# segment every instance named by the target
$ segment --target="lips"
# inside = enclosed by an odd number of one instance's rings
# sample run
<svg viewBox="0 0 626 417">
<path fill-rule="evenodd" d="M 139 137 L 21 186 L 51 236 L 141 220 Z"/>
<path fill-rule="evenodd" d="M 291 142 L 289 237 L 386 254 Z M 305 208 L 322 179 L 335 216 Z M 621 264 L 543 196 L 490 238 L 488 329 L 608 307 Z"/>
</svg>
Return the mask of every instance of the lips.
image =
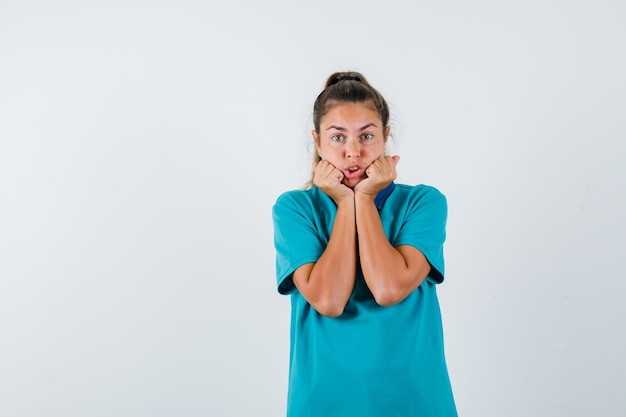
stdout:
<svg viewBox="0 0 626 417">
<path fill-rule="evenodd" d="M 362 175 L 363 171 L 360 167 L 356 166 L 352 166 L 344 170 L 344 176 L 349 179 L 359 178 Z"/>
</svg>

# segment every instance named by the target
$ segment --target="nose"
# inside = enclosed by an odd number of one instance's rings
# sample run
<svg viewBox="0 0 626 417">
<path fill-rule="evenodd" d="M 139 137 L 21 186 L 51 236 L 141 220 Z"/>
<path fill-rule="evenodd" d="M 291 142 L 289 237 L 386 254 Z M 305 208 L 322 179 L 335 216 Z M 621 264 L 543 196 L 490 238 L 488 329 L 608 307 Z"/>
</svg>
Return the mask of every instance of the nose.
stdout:
<svg viewBox="0 0 626 417">
<path fill-rule="evenodd" d="M 360 156 L 360 146 L 356 141 L 352 140 L 351 140 L 346 143 L 346 147 L 345 151 L 346 153 L 346 157 L 351 158 L 361 157 Z"/>
</svg>

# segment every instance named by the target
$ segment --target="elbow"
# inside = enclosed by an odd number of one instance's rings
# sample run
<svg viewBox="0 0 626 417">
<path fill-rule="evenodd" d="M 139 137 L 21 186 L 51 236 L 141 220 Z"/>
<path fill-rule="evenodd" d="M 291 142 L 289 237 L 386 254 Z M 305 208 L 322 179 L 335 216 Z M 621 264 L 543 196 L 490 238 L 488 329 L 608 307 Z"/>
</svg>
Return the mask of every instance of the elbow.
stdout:
<svg viewBox="0 0 626 417">
<path fill-rule="evenodd" d="M 415 289 L 419 287 L 424 280 L 427 273 L 423 273 L 415 277 L 409 276 L 403 277 L 402 279 L 390 280 L 379 279 L 375 284 L 378 284 L 370 287 L 371 292 L 377 304 L 384 307 L 390 307 L 398 304 L 405 300 Z"/>
<path fill-rule="evenodd" d="M 409 295 L 402 291 L 398 288 L 384 287 L 372 291 L 373 296 L 377 304 L 384 307 L 390 307 L 400 303 Z"/>
<path fill-rule="evenodd" d="M 335 318 L 340 316 L 343 314 L 347 301 L 343 303 L 335 300 L 323 300 L 311 305 L 320 314 L 326 317 L 331 318 Z"/>
<path fill-rule="evenodd" d="M 344 306 L 329 305 L 327 306 L 321 306 L 317 305 L 319 306 L 314 306 L 315 310 L 320 314 L 328 318 L 336 318 L 342 315 L 344 310 Z"/>
<path fill-rule="evenodd" d="M 334 309 L 331 309 L 327 310 L 317 310 L 320 314 L 328 318 L 336 318 L 342 315 L 343 313 L 343 308 L 342 310 Z"/>
</svg>

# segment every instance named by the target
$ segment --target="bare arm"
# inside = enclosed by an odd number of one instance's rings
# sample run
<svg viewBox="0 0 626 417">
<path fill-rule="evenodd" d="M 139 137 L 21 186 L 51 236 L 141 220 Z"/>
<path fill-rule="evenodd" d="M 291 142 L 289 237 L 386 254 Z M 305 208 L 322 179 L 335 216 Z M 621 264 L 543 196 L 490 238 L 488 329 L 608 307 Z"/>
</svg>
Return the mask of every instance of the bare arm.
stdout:
<svg viewBox="0 0 626 417">
<path fill-rule="evenodd" d="M 403 300 L 422 283 L 430 271 L 430 265 L 423 254 L 417 249 L 408 245 L 393 247 L 389 242 L 384 232 L 378 211 L 371 196 L 357 192 L 355 198 L 359 250 L 361 266 L 365 280 L 377 303 L 384 306 L 395 305 Z"/>
<path fill-rule="evenodd" d="M 316 263 L 309 263 L 301 266 L 293 273 L 293 280 L 296 287 L 307 301 L 321 314 L 330 317 L 336 317 L 342 314 L 354 288 L 356 272 L 356 228 L 354 192 L 340 182 L 343 176 L 333 165 L 322 160 L 316 168 L 314 181 L 318 187 L 333 199 L 338 207 L 328 245 Z"/>
<path fill-rule="evenodd" d="M 422 253 L 417 249 L 408 245 L 393 247 L 387 239 L 374 200 L 377 194 L 396 178 L 395 166 L 399 160 L 398 156 L 383 156 L 372 163 L 367 171 L 368 178 L 355 187 L 355 206 L 359 253 L 364 279 L 378 304 L 385 306 L 395 305 L 403 300 L 422 283 L 430 271 L 430 264 Z"/>
<path fill-rule="evenodd" d="M 354 287 L 356 270 L 356 233 L 354 203 L 354 199 L 349 199 L 339 205 L 328 245 L 322 255 L 317 262 L 303 265 L 294 272 L 293 279 L 295 285 L 309 303 L 321 314 L 331 317 L 336 317 L 342 314 Z"/>
</svg>

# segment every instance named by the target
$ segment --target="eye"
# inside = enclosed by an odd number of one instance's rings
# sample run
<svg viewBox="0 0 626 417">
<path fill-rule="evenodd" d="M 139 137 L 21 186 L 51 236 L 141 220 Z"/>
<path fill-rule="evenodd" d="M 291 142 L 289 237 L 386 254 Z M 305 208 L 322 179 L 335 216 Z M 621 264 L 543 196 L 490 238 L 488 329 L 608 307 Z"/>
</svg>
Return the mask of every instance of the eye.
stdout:
<svg viewBox="0 0 626 417">
<path fill-rule="evenodd" d="M 364 134 L 361 137 L 362 140 L 371 140 L 373 137 L 373 135 L 368 133 Z"/>
<path fill-rule="evenodd" d="M 335 142 L 342 142 L 344 140 L 344 136 L 342 135 L 333 135 L 331 138 L 332 141 Z"/>
</svg>

